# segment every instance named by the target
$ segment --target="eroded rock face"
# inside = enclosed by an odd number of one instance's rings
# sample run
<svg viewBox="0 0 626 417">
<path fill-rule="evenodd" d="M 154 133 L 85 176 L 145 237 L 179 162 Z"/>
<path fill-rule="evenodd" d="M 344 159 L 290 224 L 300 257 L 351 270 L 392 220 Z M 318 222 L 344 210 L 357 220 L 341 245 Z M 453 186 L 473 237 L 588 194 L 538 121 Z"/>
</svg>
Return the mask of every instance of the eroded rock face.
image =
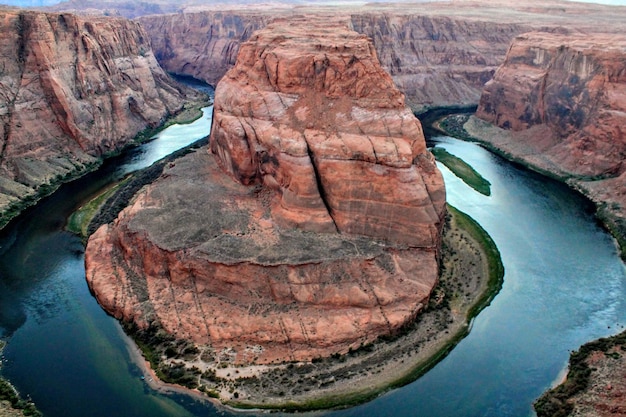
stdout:
<svg viewBox="0 0 626 417">
<path fill-rule="evenodd" d="M 266 26 L 274 17 L 269 14 L 255 12 L 235 11 L 208 11 L 204 12 L 147 16 L 137 19 L 149 35 L 153 49 L 160 64 L 169 71 L 175 73 L 189 75 L 215 86 L 221 78 L 235 63 L 240 44 L 249 38 L 253 32 Z"/>
<path fill-rule="evenodd" d="M 137 133 L 147 127 L 156 127 L 169 114 L 181 108 L 185 94 L 162 70 L 152 54 L 147 36 L 138 24 L 124 19 L 87 18 L 71 15 L 10 10 L 0 11 L 1 63 L 3 71 L 0 77 L 0 207 L 34 192 L 39 186 L 83 168 L 102 154 L 113 151 L 129 143 Z"/>
<path fill-rule="evenodd" d="M 542 133 L 524 139 L 524 144 L 548 159 L 564 172 L 578 176 L 597 177 L 611 177 L 619 175 L 626 170 L 623 162 L 626 156 L 626 69 L 626 37 L 619 35 L 559 35 L 533 32 L 517 37 L 510 48 L 505 62 L 497 71 L 494 78 L 485 87 L 477 113 L 478 117 L 505 129 L 520 132 L 520 141 L 524 131 L 534 128 Z"/>
<path fill-rule="evenodd" d="M 141 191 L 113 224 L 103 226 L 90 237 L 85 256 L 87 279 L 99 302 L 114 316 L 144 328 L 154 324 L 175 336 L 214 348 L 216 356 L 242 364 L 308 360 L 350 350 L 400 328 L 418 314 L 428 300 L 438 276 L 437 258 L 445 198 L 443 180 L 425 146 L 419 123 L 404 106 L 403 97 L 379 66 L 371 42 L 336 22 L 296 19 L 271 25 L 242 46 L 236 65 L 217 87 L 211 140 L 213 153 L 202 150 L 171 163 L 158 180 Z"/>
<path fill-rule="evenodd" d="M 474 105 L 478 103 L 484 83 L 491 79 L 497 67 L 503 63 L 510 43 L 518 35 L 535 30 L 552 31 L 563 33 L 581 31 L 585 33 L 623 33 L 624 8 L 557 0 L 513 2 L 509 0 L 455 0 L 454 2 L 440 1 L 406 3 L 371 3 L 364 7 L 345 6 L 259 5 L 210 7 L 190 7 L 178 14 L 145 16 L 138 19 L 149 35 L 156 55 L 163 66 L 169 71 L 193 75 L 214 85 L 234 63 L 240 43 L 247 40 L 254 30 L 260 29 L 277 17 L 296 14 L 341 16 L 349 21 L 353 30 L 371 37 L 382 66 L 389 73 L 400 90 L 405 94 L 407 104 L 415 111 L 421 111 L 430 107 L 443 106 Z"/>
<path fill-rule="evenodd" d="M 348 30 L 344 23 L 329 25 L 322 19 L 308 18 L 274 22 L 241 46 L 236 66 L 223 77 L 216 90 L 214 120 L 211 136 L 211 149 L 227 172 L 243 184 L 261 184 L 279 191 L 279 196 L 273 203 L 272 213 L 276 223 L 305 230 L 358 234 L 417 247 L 435 247 L 438 241 L 440 221 L 445 206 L 445 193 L 442 179 L 431 154 L 426 151 L 421 125 L 404 103 L 404 96 L 395 87 L 391 78 L 380 66 L 373 46 L 364 35 Z"/>
<path fill-rule="evenodd" d="M 175 162 L 160 179 L 142 192 L 132 206 L 122 212 L 114 224 L 102 226 L 89 240 L 86 255 L 87 280 L 99 303 L 118 319 L 134 322 L 141 327 L 158 324 L 175 337 L 214 347 L 217 357 L 229 356 L 237 363 L 268 363 L 295 360 L 306 360 L 348 350 L 375 340 L 378 335 L 389 334 L 416 316 L 426 303 L 438 277 L 435 250 L 395 249 L 379 241 L 336 234 L 315 233 L 276 227 L 269 212 L 268 191 L 234 182 L 220 170 L 213 156 L 202 150 Z"/>
</svg>

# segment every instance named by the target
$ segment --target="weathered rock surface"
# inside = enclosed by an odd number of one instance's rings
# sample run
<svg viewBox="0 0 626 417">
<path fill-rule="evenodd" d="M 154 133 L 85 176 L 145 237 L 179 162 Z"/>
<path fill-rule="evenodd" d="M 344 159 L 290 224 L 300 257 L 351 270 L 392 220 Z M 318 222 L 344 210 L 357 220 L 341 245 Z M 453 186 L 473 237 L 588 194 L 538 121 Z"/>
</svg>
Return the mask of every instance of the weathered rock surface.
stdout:
<svg viewBox="0 0 626 417">
<path fill-rule="evenodd" d="M 103 154 L 116 150 L 130 142 L 136 134 L 147 127 L 156 127 L 165 117 L 181 108 L 185 95 L 180 86 L 164 73 L 152 54 L 147 36 L 138 24 L 124 19 L 98 18 L 85 18 L 72 15 L 11 10 L 0 11 L 0 63 L 2 70 L 0 77 L 0 209 L 33 193 L 41 186 L 83 169 Z"/>
<path fill-rule="evenodd" d="M 87 280 L 97 299 L 108 312 L 125 321 L 133 321 L 141 327 L 158 324 L 176 337 L 212 346 L 219 356 L 229 355 L 238 363 L 265 363 L 289 360 L 308 360 L 357 347 L 401 327 L 423 308 L 437 279 L 437 265 L 435 250 L 392 248 L 379 241 L 333 233 L 317 233 L 277 228 L 269 212 L 269 191 L 236 183 L 222 172 L 212 155 L 201 151 L 177 161 L 160 179 L 142 192 L 132 206 L 123 211 L 113 225 L 102 226 L 89 240 L 86 255 Z"/>
<path fill-rule="evenodd" d="M 505 129 L 516 131 L 524 131 L 536 126 L 545 127 L 542 134 L 526 139 L 525 144 L 550 159 L 565 172 L 580 176 L 603 176 L 610 177 L 621 174 L 626 168 L 622 165 L 626 154 L 626 133 L 622 130 L 626 123 L 626 37 L 618 35 L 561 35 L 533 32 L 517 37 L 510 48 L 504 63 L 485 87 L 476 116 Z"/>
<path fill-rule="evenodd" d="M 215 86 L 221 78 L 235 63 L 240 44 L 251 36 L 253 32 L 264 27 L 272 20 L 274 16 L 254 11 L 249 13 L 245 11 L 218 11 L 148 16 L 137 19 L 149 36 L 156 57 L 160 64 L 170 72 L 189 75 Z"/>
<path fill-rule="evenodd" d="M 265 363 L 309 359 L 346 351 L 393 332 L 415 317 L 428 299 L 438 275 L 437 259 L 445 200 L 444 182 L 425 146 L 419 123 L 404 106 L 403 97 L 379 66 L 374 49 L 368 39 L 335 22 L 295 19 L 270 25 L 242 46 L 236 65 L 220 83 L 216 91 L 211 155 L 205 151 L 184 157 L 164 171 L 160 179 L 143 190 L 113 224 L 102 226 L 89 240 L 86 255 L 87 280 L 100 303 L 114 316 L 143 326 L 158 325 L 178 337 L 214 347 L 217 356 L 229 355 L 237 363 Z"/>
<path fill-rule="evenodd" d="M 619 33 L 623 30 L 624 8 L 566 1 L 495 1 L 457 0 L 453 2 L 371 3 L 364 7 L 340 6 L 264 6 L 260 5 L 204 10 L 199 7 L 188 7 L 185 13 L 141 17 L 139 20 L 148 33 L 158 59 L 168 71 L 193 75 L 214 84 L 233 65 L 240 43 L 248 39 L 252 32 L 278 17 L 296 14 L 341 16 L 349 20 L 352 28 L 372 39 L 383 68 L 392 75 L 395 83 L 406 96 L 407 104 L 416 112 L 432 106 L 478 104 L 483 84 L 491 78 L 496 69 L 504 60 L 508 47 L 515 36 L 533 30 L 594 33 L 598 32 Z"/>
<path fill-rule="evenodd" d="M 395 87 L 391 78 L 380 66 L 374 48 L 366 37 L 337 24 L 329 25 L 326 19 L 292 19 L 270 24 L 241 46 L 235 67 L 222 78 L 215 92 L 214 120 L 211 135 L 211 147 L 225 171 L 244 184 L 261 184 L 279 191 L 279 197 L 273 202 L 272 215 L 278 224 L 306 230 L 358 234 L 412 246 L 436 247 L 446 198 L 443 181 L 432 156 L 426 149 L 420 123 L 405 105 L 403 95 Z"/>
<path fill-rule="evenodd" d="M 626 36 L 614 34 L 597 34 L 559 35 L 533 32 L 519 36 L 512 45 L 505 62 L 498 70 L 493 80 L 486 85 L 475 119 L 466 125 L 469 132 L 539 169 L 556 175 L 578 188 L 598 204 L 601 219 L 619 240 L 622 247 L 622 258 L 626 256 L 626 129 Z M 481 120 L 488 121 L 491 125 L 481 124 Z"/>
</svg>

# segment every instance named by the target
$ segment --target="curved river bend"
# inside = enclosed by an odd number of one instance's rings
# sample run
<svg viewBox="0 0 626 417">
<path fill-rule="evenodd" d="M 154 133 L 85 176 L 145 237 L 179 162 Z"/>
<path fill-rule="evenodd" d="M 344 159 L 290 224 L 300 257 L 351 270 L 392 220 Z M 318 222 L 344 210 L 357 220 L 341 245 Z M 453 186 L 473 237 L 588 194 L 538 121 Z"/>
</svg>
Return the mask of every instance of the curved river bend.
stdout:
<svg viewBox="0 0 626 417">
<path fill-rule="evenodd" d="M 591 205 L 562 185 L 520 169 L 473 144 L 441 136 L 432 141 L 470 164 L 492 183 L 492 196 L 486 197 L 472 190 L 443 167 L 450 203 L 472 216 L 490 233 L 500 249 L 506 271 L 504 285 L 498 297 L 474 320 L 472 332 L 441 362 L 420 380 L 356 408 L 319 414 L 334 416 L 532 416 L 532 402 L 562 373 L 570 352 L 591 339 L 615 333 L 626 323 L 626 272 L 612 239 L 594 223 Z M 83 247 L 79 239 L 63 230 L 66 218 L 80 203 L 112 181 L 208 134 L 212 109 L 206 108 L 204 117 L 191 125 L 175 126 L 163 131 L 159 139 L 134 150 L 130 154 L 107 162 L 101 170 L 64 187 L 6 228 L 0 239 L 0 337 L 8 341 L 1 373 L 18 387 L 21 393 L 30 396 L 47 417 L 176 416 L 210 416 L 227 414 L 224 410 L 184 395 L 158 393 L 148 387 L 129 353 L 130 343 L 115 320 L 105 314 L 90 294 L 84 278 Z"/>
</svg>

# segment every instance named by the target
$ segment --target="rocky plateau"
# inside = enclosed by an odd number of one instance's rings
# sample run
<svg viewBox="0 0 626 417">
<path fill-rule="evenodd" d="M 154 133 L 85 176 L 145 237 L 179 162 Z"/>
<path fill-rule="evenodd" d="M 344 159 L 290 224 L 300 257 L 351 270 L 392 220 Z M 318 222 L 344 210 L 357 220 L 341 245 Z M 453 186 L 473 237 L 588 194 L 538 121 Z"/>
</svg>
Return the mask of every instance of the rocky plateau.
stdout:
<svg viewBox="0 0 626 417">
<path fill-rule="evenodd" d="M 394 332 L 416 317 L 427 302 L 438 277 L 437 263 L 445 205 L 444 183 L 431 155 L 426 149 L 420 123 L 405 106 L 404 97 L 378 63 L 376 52 L 368 38 L 349 29 L 345 20 L 291 18 L 274 22 L 256 33 L 240 48 L 236 65 L 223 77 L 216 90 L 210 153 L 194 153 L 171 164 L 156 182 L 144 188 L 112 224 L 102 226 L 90 237 L 86 253 L 87 280 L 103 308 L 120 319 L 136 323 L 141 328 L 155 325 L 180 338 L 213 348 L 217 357 L 243 364 L 309 360 L 353 349 Z"/>
<path fill-rule="evenodd" d="M 100 156 L 118 150 L 131 142 L 139 131 L 158 126 L 167 116 L 181 110 L 187 92 L 161 69 L 150 48 L 149 39 L 138 23 L 119 18 L 81 17 L 66 13 L 46 13 L 7 9 L 0 11 L 0 49 L 0 210 L 5 212 L 4 222 L 17 211 L 10 209 L 24 199 L 40 194 L 44 188 L 86 170 L 95 164 Z"/>
</svg>

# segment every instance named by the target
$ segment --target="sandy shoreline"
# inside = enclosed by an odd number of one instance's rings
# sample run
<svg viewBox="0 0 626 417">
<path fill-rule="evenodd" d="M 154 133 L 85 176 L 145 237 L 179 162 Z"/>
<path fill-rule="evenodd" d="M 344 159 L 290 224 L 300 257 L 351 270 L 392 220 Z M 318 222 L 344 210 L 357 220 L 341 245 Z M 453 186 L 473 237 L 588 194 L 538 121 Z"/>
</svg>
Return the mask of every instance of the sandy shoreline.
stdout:
<svg viewBox="0 0 626 417">
<path fill-rule="evenodd" d="M 434 292 L 427 310 L 399 336 L 385 339 L 344 355 L 318 360 L 311 363 L 296 363 L 258 367 L 217 366 L 211 363 L 203 363 L 196 358 L 192 360 L 160 358 L 174 364 L 184 363 L 187 368 L 198 367 L 203 373 L 198 377 L 201 389 L 191 389 L 161 381 L 136 345 L 130 341 L 128 348 L 131 359 L 142 369 L 145 383 L 155 390 L 165 393 L 172 392 L 191 395 L 195 398 L 232 410 L 245 411 L 266 409 L 296 411 L 324 409 L 355 405 L 372 399 L 391 389 L 402 386 L 418 378 L 446 355 L 469 332 L 471 320 L 467 317 L 478 299 L 482 299 L 486 292 L 495 292 L 489 285 L 489 259 L 481 244 L 466 230 L 458 228 L 458 213 L 444 232 L 444 245 L 440 283 Z M 208 397 L 207 392 L 219 399 Z"/>
</svg>

